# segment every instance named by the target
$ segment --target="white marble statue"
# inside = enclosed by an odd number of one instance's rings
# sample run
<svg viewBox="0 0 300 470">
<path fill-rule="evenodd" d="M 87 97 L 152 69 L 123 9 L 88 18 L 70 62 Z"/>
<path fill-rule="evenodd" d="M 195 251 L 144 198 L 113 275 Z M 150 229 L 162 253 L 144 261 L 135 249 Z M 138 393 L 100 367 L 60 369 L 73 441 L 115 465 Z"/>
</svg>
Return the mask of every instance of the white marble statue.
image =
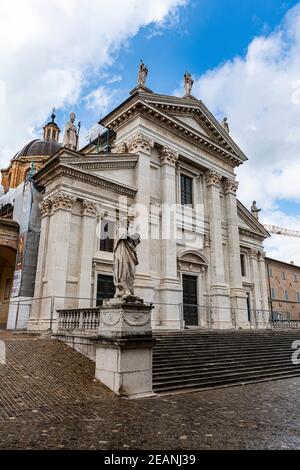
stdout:
<svg viewBox="0 0 300 470">
<path fill-rule="evenodd" d="M 194 83 L 194 80 L 192 78 L 190 73 L 189 72 L 185 72 L 184 77 L 184 83 L 185 95 L 190 95 L 191 93 L 192 87 Z"/>
<path fill-rule="evenodd" d="M 77 150 L 78 148 L 78 144 L 79 136 L 77 130 L 77 129 L 74 123 L 76 118 L 75 113 L 72 112 L 70 115 L 70 119 L 68 123 L 66 125 L 63 140 L 63 145 L 68 148 L 72 150 Z"/>
<path fill-rule="evenodd" d="M 136 247 L 140 242 L 140 235 L 135 232 L 133 225 L 134 215 L 129 213 L 128 216 L 120 221 L 117 228 L 114 249 L 114 259 L 113 264 L 114 284 L 116 289 L 115 298 L 121 301 L 135 300 L 134 291 L 134 282 L 136 270 L 136 266 L 138 265 L 138 260 L 136 251 Z"/>
<path fill-rule="evenodd" d="M 140 85 L 145 86 L 146 80 L 148 73 L 148 69 L 145 65 L 142 60 L 141 61 L 138 74 L 138 85 Z"/>
<path fill-rule="evenodd" d="M 254 217 L 258 220 L 259 218 L 259 212 L 262 210 L 258 208 L 256 204 L 256 201 L 253 201 L 251 208 L 251 212 Z"/>
</svg>

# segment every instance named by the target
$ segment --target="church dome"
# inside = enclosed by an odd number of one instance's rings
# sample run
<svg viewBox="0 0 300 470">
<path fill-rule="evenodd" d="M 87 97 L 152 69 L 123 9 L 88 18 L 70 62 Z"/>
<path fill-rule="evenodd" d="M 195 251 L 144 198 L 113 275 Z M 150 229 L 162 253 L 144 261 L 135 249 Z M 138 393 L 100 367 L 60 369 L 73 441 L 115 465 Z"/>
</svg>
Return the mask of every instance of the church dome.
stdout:
<svg viewBox="0 0 300 470">
<path fill-rule="evenodd" d="M 48 139 L 35 139 L 27 144 L 16 154 L 15 159 L 22 157 L 39 156 L 52 156 L 60 150 L 63 145 L 57 141 Z"/>
</svg>

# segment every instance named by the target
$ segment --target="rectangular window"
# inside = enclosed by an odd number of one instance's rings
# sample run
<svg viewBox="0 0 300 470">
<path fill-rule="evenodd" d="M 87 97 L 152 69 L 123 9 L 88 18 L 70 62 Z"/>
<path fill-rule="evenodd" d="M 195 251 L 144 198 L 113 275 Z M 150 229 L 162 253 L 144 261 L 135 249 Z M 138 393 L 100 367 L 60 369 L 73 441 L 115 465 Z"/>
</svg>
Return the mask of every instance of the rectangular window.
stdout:
<svg viewBox="0 0 300 470">
<path fill-rule="evenodd" d="M 100 247 L 100 251 L 111 252 L 113 252 L 114 244 L 114 224 L 113 222 L 106 219 L 103 219 L 101 223 Z"/>
<path fill-rule="evenodd" d="M 105 275 L 98 275 L 97 282 L 97 306 L 101 306 L 103 304 L 103 300 L 113 298 L 115 293 L 115 287 L 113 281 L 113 276 Z"/>
<path fill-rule="evenodd" d="M 294 274 L 294 281 L 297 282 L 298 282 L 298 278 L 297 274 Z"/>
<path fill-rule="evenodd" d="M 285 272 L 282 272 L 282 280 L 286 280 L 286 277 Z"/>
<path fill-rule="evenodd" d="M 286 301 L 290 300 L 288 298 L 288 292 L 286 289 L 284 292 L 284 297 Z"/>
<path fill-rule="evenodd" d="M 274 299 L 276 298 L 275 291 L 275 290 L 273 287 L 271 290 L 271 298 Z"/>
<path fill-rule="evenodd" d="M 272 268 L 270 267 L 268 268 L 269 276 L 269 277 L 273 277 Z"/>
<path fill-rule="evenodd" d="M 300 292 L 297 292 L 297 302 L 300 302 Z"/>
<path fill-rule="evenodd" d="M 184 205 L 192 205 L 193 203 L 193 193 L 192 195 L 193 189 L 193 179 L 183 174 L 181 174 L 181 204 Z"/>
<path fill-rule="evenodd" d="M 246 258 L 245 254 L 241 254 L 240 256 L 241 266 L 241 272 L 243 277 L 246 277 Z"/>
</svg>

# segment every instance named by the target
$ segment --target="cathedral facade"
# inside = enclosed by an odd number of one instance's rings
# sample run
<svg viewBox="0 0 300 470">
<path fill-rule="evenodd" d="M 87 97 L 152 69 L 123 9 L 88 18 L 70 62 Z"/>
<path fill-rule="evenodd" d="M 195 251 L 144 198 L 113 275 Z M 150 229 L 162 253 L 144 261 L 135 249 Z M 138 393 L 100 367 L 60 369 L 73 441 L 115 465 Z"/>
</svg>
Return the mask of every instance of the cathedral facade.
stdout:
<svg viewBox="0 0 300 470">
<path fill-rule="evenodd" d="M 253 215 L 237 200 L 236 194 L 238 187 L 234 170 L 248 159 L 230 136 L 227 120 L 219 123 L 202 102 L 191 95 L 193 81 L 189 74 L 185 74 L 185 96 L 178 97 L 155 94 L 144 85 L 148 70 L 141 67 L 137 86 L 131 92 L 129 98 L 100 121 L 106 132 L 94 142 L 79 151 L 73 146 L 66 144 L 35 174 L 35 182 L 45 190 L 41 207 L 41 230 L 34 293 L 34 297 L 28 326 L 29 330 L 47 330 L 55 321 L 57 309 L 90 307 L 98 305 L 114 295 L 113 273 L 113 228 L 133 206 L 142 241 L 137 248 L 139 263 L 136 271 L 135 294 L 153 304 L 152 325 L 154 329 L 180 329 L 185 327 L 224 328 L 268 327 L 269 317 L 263 241 L 269 234 Z M 73 118 L 69 128 L 76 132 Z"/>
</svg>

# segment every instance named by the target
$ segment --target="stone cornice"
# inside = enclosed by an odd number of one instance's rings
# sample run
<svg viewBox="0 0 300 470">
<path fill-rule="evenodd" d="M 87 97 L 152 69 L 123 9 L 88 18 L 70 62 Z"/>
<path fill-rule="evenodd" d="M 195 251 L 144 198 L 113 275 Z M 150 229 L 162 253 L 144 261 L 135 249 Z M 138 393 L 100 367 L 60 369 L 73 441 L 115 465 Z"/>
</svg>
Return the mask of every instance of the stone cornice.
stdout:
<svg viewBox="0 0 300 470">
<path fill-rule="evenodd" d="M 222 177 L 220 174 L 215 171 L 211 170 L 208 170 L 205 174 L 205 179 L 207 186 L 214 185 L 219 187 Z"/>
<path fill-rule="evenodd" d="M 141 132 L 138 132 L 131 137 L 130 137 L 126 143 L 127 148 L 130 153 L 134 153 L 143 152 L 150 153 L 151 148 L 154 146 L 154 142 L 147 136 Z"/>
<path fill-rule="evenodd" d="M 89 173 L 80 168 L 71 165 L 65 164 L 59 159 L 51 161 L 49 165 L 47 164 L 35 175 L 35 179 L 40 186 L 44 186 L 55 178 L 61 175 L 76 179 L 96 186 L 104 188 L 129 197 L 134 197 L 137 191 L 136 189 L 107 179 L 94 174 Z"/>
<path fill-rule="evenodd" d="M 178 153 L 174 150 L 171 148 L 167 146 L 163 146 L 161 150 L 160 151 L 160 160 L 162 164 L 164 164 L 168 163 L 174 165 L 178 160 Z"/>
<path fill-rule="evenodd" d="M 228 178 L 223 181 L 223 185 L 225 194 L 229 194 L 230 193 L 236 195 L 237 190 L 239 186 L 239 183 L 233 179 L 229 178 Z"/>
<path fill-rule="evenodd" d="M 124 105 L 117 108 L 109 115 L 103 119 L 103 123 L 113 130 L 117 129 L 121 126 L 130 121 L 135 115 L 140 114 L 145 115 L 152 120 L 157 122 L 162 126 L 170 129 L 178 135 L 190 141 L 225 161 L 233 166 L 237 166 L 247 160 L 247 158 L 230 137 L 230 146 L 227 142 L 229 136 L 224 132 L 219 124 L 216 124 L 218 133 L 221 137 L 220 144 L 216 142 L 216 138 L 213 139 L 203 134 L 187 124 L 179 120 L 170 114 L 166 114 L 167 109 L 162 110 L 161 105 L 156 103 L 148 103 L 140 99 L 133 102 L 127 101 Z M 200 113 L 207 122 L 207 126 L 211 127 L 211 132 L 215 132 L 216 128 L 213 123 L 215 119 L 199 100 L 195 100 L 195 106 L 191 99 L 190 104 L 192 111 Z M 205 117 L 204 113 L 199 107 L 199 102 L 206 111 L 210 118 Z M 177 106 L 168 105 L 171 111 L 176 111 Z M 188 104 L 185 99 L 180 108 L 184 106 L 188 109 Z"/>
</svg>

